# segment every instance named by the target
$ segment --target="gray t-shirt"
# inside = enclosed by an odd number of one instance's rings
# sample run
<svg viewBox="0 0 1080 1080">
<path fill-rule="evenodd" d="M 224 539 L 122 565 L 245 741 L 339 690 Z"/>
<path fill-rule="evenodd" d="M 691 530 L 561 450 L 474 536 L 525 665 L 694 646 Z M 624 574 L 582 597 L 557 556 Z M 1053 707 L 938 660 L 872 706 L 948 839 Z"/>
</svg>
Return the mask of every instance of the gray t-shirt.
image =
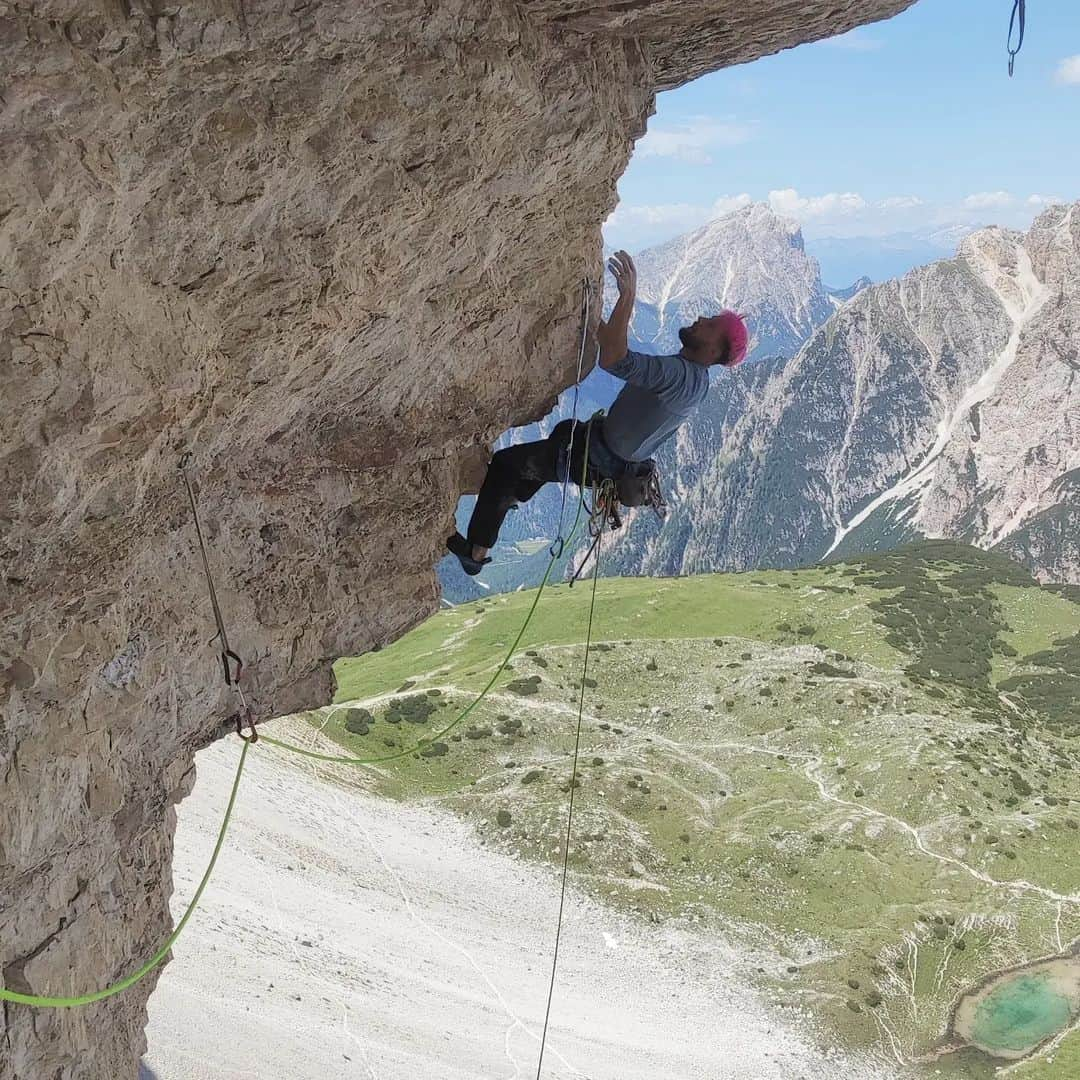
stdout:
<svg viewBox="0 0 1080 1080">
<path fill-rule="evenodd" d="M 707 394 L 709 387 L 708 369 L 679 355 L 657 356 L 628 351 L 624 358 L 607 371 L 627 382 L 610 408 L 603 424 L 604 439 L 612 451 L 629 461 L 642 461 L 652 456 L 660 445 L 696 410 Z"/>
</svg>

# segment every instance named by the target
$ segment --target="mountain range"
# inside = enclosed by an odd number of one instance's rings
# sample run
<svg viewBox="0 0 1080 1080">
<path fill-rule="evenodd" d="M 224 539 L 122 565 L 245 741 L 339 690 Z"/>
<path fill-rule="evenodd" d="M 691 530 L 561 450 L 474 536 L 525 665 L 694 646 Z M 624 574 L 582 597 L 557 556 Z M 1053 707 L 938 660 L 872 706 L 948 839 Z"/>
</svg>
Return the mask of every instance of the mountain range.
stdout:
<svg viewBox="0 0 1080 1080">
<path fill-rule="evenodd" d="M 617 566 L 622 572 L 663 573 L 801 565 L 841 554 L 891 547 L 916 537 L 949 538 L 1009 553 L 1045 581 L 1080 581 L 1080 388 L 1076 330 L 1080 317 L 1080 212 L 1062 205 L 1043 212 L 1027 234 L 991 227 L 965 237 L 956 256 L 913 271 L 899 279 L 866 288 L 836 311 L 789 362 L 767 364 L 764 382 L 756 378 L 754 399 L 724 433 L 721 446 L 678 499 L 670 520 L 660 529 L 648 519 L 617 543 Z"/>
<path fill-rule="evenodd" d="M 806 245 L 809 252 L 819 263 L 825 281 L 845 281 L 864 275 L 877 282 L 901 276 L 913 268 L 953 255 L 964 237 L 977 229 L 976 225 L 954 224 L 917 231 L 897 232 L 878 236 L 824 237 L 807 238 Z"/>
</svg>

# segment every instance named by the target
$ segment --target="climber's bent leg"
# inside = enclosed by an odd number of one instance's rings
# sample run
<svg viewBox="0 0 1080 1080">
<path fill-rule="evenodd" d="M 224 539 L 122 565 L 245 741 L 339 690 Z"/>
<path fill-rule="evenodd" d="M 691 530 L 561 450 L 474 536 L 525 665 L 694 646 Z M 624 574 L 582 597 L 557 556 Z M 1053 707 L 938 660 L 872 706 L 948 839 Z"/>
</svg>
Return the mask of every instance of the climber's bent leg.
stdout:
<svg viewBox="0 0 1080 1080">
<path fill-rule="evenodd" d="M 544 484 L 556 480 L 556 461 L 558 445 L 551 438 L 504 448 L 493 456 L 475 506 L 467 532 L 467 539 L 473 546 L 473 558 L 482 559 L 495 544 L 504 519 L 511 507 L 530 500 Z"/>
</svg>

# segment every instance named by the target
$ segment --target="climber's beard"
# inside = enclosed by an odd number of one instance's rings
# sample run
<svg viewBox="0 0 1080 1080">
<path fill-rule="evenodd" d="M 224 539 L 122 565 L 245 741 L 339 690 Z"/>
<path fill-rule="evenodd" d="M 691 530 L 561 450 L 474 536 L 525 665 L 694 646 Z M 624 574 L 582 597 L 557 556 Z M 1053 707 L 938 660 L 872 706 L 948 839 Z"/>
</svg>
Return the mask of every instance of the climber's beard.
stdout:
<svg viewBox="0 0 1080 1080">
<path fill-rule="evenodd" d="M 684 346 L 691 349 L 696 349 L 700 344 L 700 338 L 695 326 L 681 327 L 678 332 L 679 339 Z"/>
</svg>

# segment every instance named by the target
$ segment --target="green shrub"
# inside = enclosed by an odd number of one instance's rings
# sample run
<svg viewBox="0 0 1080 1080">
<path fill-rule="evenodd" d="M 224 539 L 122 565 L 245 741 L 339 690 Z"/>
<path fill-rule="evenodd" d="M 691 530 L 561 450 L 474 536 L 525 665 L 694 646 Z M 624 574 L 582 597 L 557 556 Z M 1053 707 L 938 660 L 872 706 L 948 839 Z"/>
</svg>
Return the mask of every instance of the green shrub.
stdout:
<svg viewBox="0 0 1080 1080">
<path fill-rule="evenodd" d="M 437 706 L 427 695 L 417 694 L 391 700 L 388 704 L 384 718 L 391 723 L 398 723 L 403 720 L 415 724 L 423 724 L 436 712 Z"/>
<path fill-rule="evenodd" d="M 374 718 L 370 711 L 360 708 L 351 708 L 346 711 L 344 725 L 346 731 L 358 735 L 368 735 L 370 727 L 374 722 Z"/>
<path fill-rule="evenodd" d="M 855 678 L 855 671 L 838 668 L 828 662 L 822 661 L 818 661 L 809 665 L 808 670 L 811 674 L 837 678 Z"/>
<path fill-rule="evenodd" d="M 521 696 L 525 696 L 535 694 L 539 692 L 541 680 L 539 675 L 534 675 L 524 678 L 513 680 L 507 684 L 506 689 L 511 692 Z"/>
</svg>

